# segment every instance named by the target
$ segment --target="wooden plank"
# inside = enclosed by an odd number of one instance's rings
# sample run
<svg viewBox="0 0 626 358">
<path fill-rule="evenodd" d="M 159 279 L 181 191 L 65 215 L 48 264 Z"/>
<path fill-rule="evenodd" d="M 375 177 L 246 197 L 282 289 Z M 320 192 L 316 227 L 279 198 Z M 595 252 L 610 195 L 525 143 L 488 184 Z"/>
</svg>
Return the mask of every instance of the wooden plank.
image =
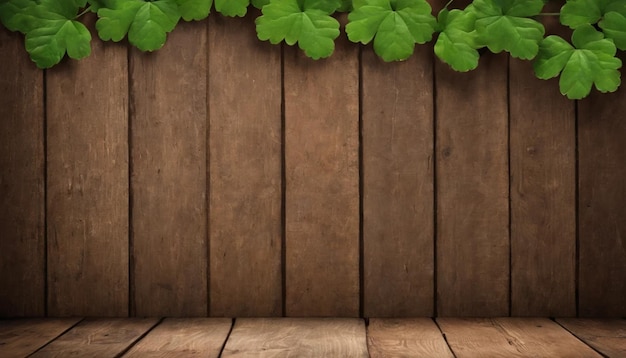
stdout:
<svg viewBox="0 0 626 358">
<path fill-rule="evenodd" d="M 467 73 L 457 73 L 438 60 L 436 64 L 436 104 L 437 242 L 437 311 L 439 316 L 506 316 L 509 312 L 509 209 L 507 81 L 507 55 L 483 54 L 478 69 Z"/>
<path fill-rule="evenodd" d="M 355 317 L 359 315 L 359 162 L 358 158 L 359 134 L 358 48 L 343 38 L 337 41 L 335 52 L 331 58 L 318 62 L 305 57 L 298 48 L 285 47 L 284 69 L 285 109 L 286 214 L 286 315 L 291 316 L 350 316 Z"/>
<path fill-rule="evenodd" d="M 209 136 L 210 170 L 209 221 L 210 253 L 210 311 L 212 316 L 282 316 L 281 240 L 282 236 L 281 111 L 281 48 L 258 40 L 254 35 L 254 17 L 259 15 L 258 11 L 251 11 L 245 19 L 212 16 L 209 21 L 209 109 L 210 127 Z"/>
<path fill-rule="evenodd" d="M 481 319 L 441 318 L 437 321 L 450 347 L 457 358 L 502 357 L 512 358 L 517 357 L 560 357 L 583 358 L 601 357 L 601 356 L 554 322 L 544 318 L 509 318 Z"/>
<path fill-rule="evenodd" d="M 24 39 L 20 33 L 11 33 L 2 27 L 0 31 L 0 76 L 0 106 L 2 113 L 0 132 L 0 232 L 2 236 L 0 243 L 0 317 L 42 316 L 45 312 L 45 294 L 44 183 L 44 140 L 43 71 L 39 70 L 29 59 L 24 47 Z"/>
<path fill-rule="evenodd" d="M 543 81 L 534 77 L 531 62 L 511 59 L 510 64 L 510 120 L 511 200 L 511 302 L 513 316 L 576 316 L 575 294 L 576 250 L 576 154 L 575 104 L 558 92 L 558 80 Z"/>
<path fill-rule="evenodd" d="M 579 315 L 583 317 L 626 317 L 626 239 L 626 204 L 626 165 L 626 124 L 621 115 L 626 109 L 626 90 L 622 89 L 612 94 L 601 94 L 594 91 L 591 96 L 579 102 L 578 110 L 579 154 Z"/>
<path fill-rule="evenodd" d="M 232 320 L 227 318 L 187 318 L 185 319 L 166 319 L 130 350 L 124 357 L 162 357 L 185 356 L 218 357 L 232 326 Z"/>
<path fill-rule="evenodd" d="M 0 320 L 0 356 L 7 358 L 21 358 L 31 354 L 49 342 L 57 337 L 77 323 L 81 319 L 75 318 L 68 318 L 64 319 L 38 319 Z"/>
<path fill-rule="evenodd" d="M 47 197 L 48 275 L 48 314 L 52 316 L 126 316 L 128 312 L 128 239 L 129 234 L 128 191 L 128 90 L 127 49 L 124 45 L 94 41 L 91 55 L 82 61 L 68 61 L 47 71 Z M 90 28 L 94 26 L 95 16 L 89 16 Z"/>
<path fill-rule="evenodd" d="M 132 254 L 134 258 L 134 313 L 139 316 L 207 316 L 207 271 L 206 136 L 206 77 L 207 73 L 206 22 L 180 23 L 170 35 L 165 46 L 156 53 L 148 54 L 133 50 L 131 58 L 132 174 Z"/>
<path fill-rule="evenodd" d="M 106 319 L 89 319 L 82 322 L 63 335 L 32 355 L 33 358 L 52 357 L 66 357 L 70 356 L 89 357 L 116 357 L 125 351 L 143 335 L 158 323 L 158 319 L 154 318 L 110 318 Z"/>
<path fill-rule="evenodd" d="M 422 357 L 431 357 L 436 358 L 443 357 L 452 358 L 453 355 L 439 329 L 432 319 L 428 318 L 415 318 L 411 319 L 371 319 L 367 328 L 367 339 L 370 357 L 374 358 L 395 357 L 413 357 L 417 358 Z"/>
<path fill-rule="evenodd" d="M 557 319 L 557 322 L 563 326 L 572 333 L 587 344 L 608 357 L 626 357 L 626 320 L 620 319 L 577 319 L 569 318 L 567 319 Z"/>
<path fill-rule="evenodd" d="M 432 316 L 434 301 L 434 197 L 433 128 L 432 47 L 422 45 L 411 58 L 405 62 L 385 63 L 375 55 L 370 47 L 363 50 L 362 67 L 363 213 L 364 269 L 364 316 L 369 317 L 397 317 Z"/>
<path fill-rule="evenodd" d="M 365 327 L 363 320 L 346 318 L 341 319 L 325 318 L 269 318 L 265 319 L 237 319 L 233 330 L 223 352 L 222 357 L 346 357 L 368 357 Z"/>
</svg>

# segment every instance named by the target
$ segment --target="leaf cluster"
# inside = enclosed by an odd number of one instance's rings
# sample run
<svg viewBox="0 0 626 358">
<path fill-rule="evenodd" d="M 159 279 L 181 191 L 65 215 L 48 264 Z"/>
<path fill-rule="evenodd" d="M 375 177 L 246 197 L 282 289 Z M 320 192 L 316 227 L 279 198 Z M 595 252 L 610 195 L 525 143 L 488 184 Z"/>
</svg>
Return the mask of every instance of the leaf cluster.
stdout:
<svg viewBox="0 0 626 358">
<path fill-rule="evenodd" d="M 402 61 L 412 56 L 416 45 L 433 41 L 435 55 L 454 70 L 463 72 L 475 69 L 478 65 L 481 52 L 487 50 L 494 53 L 507 52 L 511 57 L 532 61 L 536 76 L 544 80 L 558 76 L 561 93 L 572 99 L 579 99 L 588 95 L 593 87 L 602 92 L 612 92 L 619 88 L 621 61 L 617 56 L 617 50 L 626 50 L 626 0 L 566 0 L 558 13 L 543 13 L 547 0 L 474 0 L 463 9 L 453 8 L 451 2 L 435 15 L 428 0 L 0 0 L 0 20 L 6 28 L 25 34 L 25 48 L 39 68 L 48 68 L 60 62 L 65 55 L 79 60 L 90 54 L 91 33 L 81 21 L 81 16 L 89 11 L 97 14 L 96 30 L 99 39 L 116 42 L 126 38 L 128 42 L 143 51 L 153 51 L 163 47 L 168 35 L 180 21 L 197 21 L 205 19 L 212 10 L 224 16 L 244 16 L 251 5 L 262 10 L 256 21 L 257 35 L 260 40 L 299 46 L 307 56 L 316 59 L 332 56 L 335 40 L 341 35 L 340 24 L 334 15 L 339 12 L 348 12 L 345 33 L 350 41 L 363 44 L 372 43 L 374 51 L 385 61 Z M 544 15 L 558 16 L 561 24 L 571 29 L 571 40 L 555 35 L 546 36 L 541 19 Z"/>
</svg>

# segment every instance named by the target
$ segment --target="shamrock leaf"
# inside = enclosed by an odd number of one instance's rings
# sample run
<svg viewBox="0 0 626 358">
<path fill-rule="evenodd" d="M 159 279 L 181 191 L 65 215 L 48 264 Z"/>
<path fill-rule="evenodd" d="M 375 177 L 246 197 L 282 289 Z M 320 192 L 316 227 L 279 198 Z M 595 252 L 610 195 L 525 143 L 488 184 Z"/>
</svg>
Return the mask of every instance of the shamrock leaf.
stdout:
<svg viewBox="0 0 626 358">
<path fill-rule="evenodd" d="M 436 20 L 431 14 L 432 9 L 426 0 L 366 0 L 364 5 L 358 7 L 348 16 L 349 22 L 346 28 L 348 38 L 353 42 L 359 42 L 366 44 L 374 40 L 374 51 L 385 61 L 394 61 L 406 59 L 412 55 L 416 43 L 422 44 L 430 40 L 435 30 Z"/>
<path fill-rule="evenodd" d="M 626 50 L 626 18 L 623 14 L 613 11 L 612 11 L 605 14 L 603 19 L 599 22 L 599 26 L 607 38 L 613 39 L 617 48 L 621 50 Z"/>
<path fill-rule="evenodd" d="M 263 7 L 261 16 L 256 19 L 257 36 L 261 40 L 269 40 L 272 44 L 276 44 L 284 40 L 289 45 L 293 45 L 297 42 L 306 55 L 314 59 L 324 58 L 330 56 L 334 50 L 334 41 L 339 35 L 339 22 L 330 15 L 341 6 L 341 0 L 270 0 L 270 4 Z"/>
<path fill-rule="evenodd" d="M 107 7 L 107 0 L 88 0 L 89 6 L 89 10 L 92 12 L 97 13 L 97 12 L 100 8 Z"/>
<path fill-rule="evenodd" d="M 250 0 L 215 0 L 215 9 L 223 15 L 232 17 L 236 16 L 243 17 L 247 13 L 247 9 L 250 3 Z M 261 1 L 257 1 L 258 4 Z M 195 1 L 191 0 L 189 1 Z"/>
<path fill-rule="evenodd" d="M 177 0 L 178 9 L 181 16 L 185 21 L 190 21 L 194 20 L 198 21 L 208 17 L 213 0 Z"/>
<path fill-rule="evenodd" d="M 573 29 L 585 24 L 595 24 L 607 13 L 614 11 L 626 15 L 626 0 L 568 0 L 561 10 L 560 15 L 560 22 L 564 25 L 568 26 Z"/>
<path fill-rule="evenodd" d="M 35 0 L 8 0 L 0 3 L 0 20 L 5 27 L 11 31 L 18 31 L 24 33 L 26 33 L 33 25 L 32 17 L 26 16 L 25 10 L 38 4 Z"/>
<path fill-rule="evenodd" d="M 99 19 L 96 23 L 96 28 L 101 39 L 106 40 L 120 41 L 128 33 L 128 41 L 143 51 L 152 51 L 161 48 L 165 42 L 167 33 L 173 30 L 180 18 L 180 14 L 176 0 L 160 0 L 149 2 L 145 2 L 141 0 L 111 0 L 111 8 L 101 8 L 98 12 Z"/>
<path fill-rule="evenodd" d="M 353 7 L 352 0 L 342 0 L 342 3 L 340 7 L 337 11 L 342 12 L 348 12 L 353 10 Z"/>
<path fill-rule="evenodd" d="M 87 28 L 80 22 L 73 20 L 77 15 L 79 9 L 84 5 L 84 1 L 74 1 L 43 0 L 29 9 L 31 27 L 26 30 L 25 47 L 31 58 L 39 68 L 48 68 L 60 62 L 66 52 L 70 58 L 81 59 L 88 56 L 91 52 L 90 42 L 91 36 Z"/>
<path fill-rule="evenodd" d="M 452 10 L 442 9 L 438 16 L 439 29 L 440 33 L 434 47 L 435 54 L 444 62 L 448 64 L 456 71 L 464 72 L 475 69 L 478 65 L 480 55 L 476 49 L 482 47 L 476 43 L 476 36 L 475 26 L 476 17 L 475 13 L 471 11 Z"/>
<path fill-rule="evenodd" d="M 251 4 L 258 9 L 262 9 L 262 7 L 268 4 L 269 4 L 270 1 L 268 0 L 251 0 Z"/>
<path fill-rule="evenodd" d="M 472 7 L 476 13 L 477 19 L 475 24 L 478 37 L 492 52 L 497 53 L 504 51 L 509 52 L 513 58 L 530 59 L 535 57 L 538 51 L 539 43 L 543 38 L 545 30 L 541 23 L 528 17 L 539 14 L 544 6 L 543 0 L 475 0 Z"/>
<path fill-rule="evenodd" d="M 592 84 L 601 92 L 613 92 L 620 86 L 620 74 L 618 70 L 622 64 L 621 60 L 615 57 L 616 48 L 612 40 L 604 38 L 603 34 L 595 30 L 592 25 L 586 24 L 578 27 L 571 36 L 574 47 L 558 36 L 549 36 L 541 42 L 538 55 L 533 65 L 537 78 L 548 79 L 561 75 L 559 82 L 561 93 L 565 95 L 570 99 L 580 99 L 586 97 L 590 92 Z"/>
</svg>

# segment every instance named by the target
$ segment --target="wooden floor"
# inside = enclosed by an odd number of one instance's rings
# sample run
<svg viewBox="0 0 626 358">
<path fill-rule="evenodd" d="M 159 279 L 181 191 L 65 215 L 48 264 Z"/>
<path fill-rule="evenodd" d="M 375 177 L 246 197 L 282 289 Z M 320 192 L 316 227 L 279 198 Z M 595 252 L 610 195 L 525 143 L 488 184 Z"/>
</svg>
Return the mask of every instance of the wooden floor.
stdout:
<svg viewBox="0 0 626 358">
<path fill-rule="evenodd" d="M 434 320 L 426 318 L 408 319 L 370 319 L 368 323 L 359 319 L 307 319 L 289 318 L 259 319 L 243 318 L 234 320 L 226 318 L 166 319 L 151 318 L 121 319 L 29 319 L 0 321 L 0 357 L 188 357 L 391 357 L 535 357 L 626 357 L 626 320 L 620 319 L 607 320 L 524 318 L 475 319 L 441 318 Z"/>
</svg>

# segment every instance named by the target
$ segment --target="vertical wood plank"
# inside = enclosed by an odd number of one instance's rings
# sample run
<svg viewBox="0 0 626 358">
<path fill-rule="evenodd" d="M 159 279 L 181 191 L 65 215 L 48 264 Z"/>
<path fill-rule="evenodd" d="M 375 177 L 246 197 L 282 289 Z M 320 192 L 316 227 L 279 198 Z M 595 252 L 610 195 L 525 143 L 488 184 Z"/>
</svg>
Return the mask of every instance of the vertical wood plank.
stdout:
<svg viewBox="0 0 626 358">
<path fill-rule="evenodd" d="M 210 312 L 212 316 L 282 316 L 281 240 L 282 236 L 281 111 L 281 70 L 280 47 L 259 41 L 254 34 L 254 17 L 259 15 L 257 11 L 252 11 L 245 19 L 229 19 L 219 16 L 211 16 L 209 28 L 209 94 L 210 128 L 209 132 L 210 174 L 209 216 L 210 260 Z"/>
<path fill-rule="evenodd" d="M 534 77 L 531 62 L 511 59 L 510 66 L 510 92 L 511 208 L 511 258 L 512 316 L 575 316 L 576 215 L 575 202 L 576 189 L 575 126 L 575 103 L 560 94 L 558 88 L 558 80 L 542 81 Z"/>
<path fill-rule="evenodd" d="M 469 73 L 456 73 L 440 61 L 436 61 L 436 117 L 437 223 L 437 298 L 438 316 L 501 316 L 509 314 L 509 213 L 507 73 L 507 55 L 483 54 L 479 68 Z"/>
<path fill-rule="evenodd" d="M 364 290 L 364 316 L 369 317 L 404 317 L 433 315 L 434 275 L 433 147 L 433 120 L 432 47 L 422 45 L 408 61 L 396 63 L 384 63 L 369 47 L 363 50 L 362 88 L 363 190 Z"/>
<path fill-rule="evenodd" d="M 44 105 L 43 71 L 39 70 L 29 59 L 24 47 L 23 36 L 17 33 L 11 33 L 4 28 L 0 28 L 0 79 L 0 107 L 2 111 L 0 122 L 0 236 L 0 307 L 0 317 L 42 316 L 45 312 L 45 296 L 44 191 Z"/>
<path fill-rule="evenodd" d="M 594 91 L 588 98 L 580 101 L 578 109 L 579 123 L 579 314 L 584 317 L 621 317 L 626 316 L 626 176 L 626 122 L 623 118 L 623 114 L 626 110 L 626 90 L 622 89 L 612 94 L 601 94 Z"/>
<path fill-rule="evenodd" d="M 203 316 L 207 314 L 207 281 L 206 126 L 207 119 L 206 96 L 207 55 L 206 46 L 206 22 L 182 23 L 170 35 L 164 47 L 155 53 L 143 53 L 133 50 L 131 59 L 132 107 L 132 210 L 134 271 L 134 313 L 139 316 Z"/>
<path fill-rule="evenodd" d="M 48 71 L 47 82 L 47 141 L 48 285 L 48 313 L 52 316 L 126 316 L 128 312 L 128 137 L 128 94 L 127 49 L 122 45 L 93 41 L 92 55 L 82 61 L 68 61 Z M 92 28 L 96 18 L 91 17 L 89 21 Z"/>
<path fill-rule="evenodd" d="M 76 324 L 81 319 L 75 318 L 51 319 L 37 319 L 0 320 L 0 355 L 4 358 L 22 358 L 28 356 L 46 344 L 59 336 Z"/>
<path fill-rule="evenodd" d="M 290 316 L 359 316 L 359 167 L 358 152 L 359 140 L 358 47 L 348 44 L 346 39 L 339 38 L 332 58 L 320 61 L 314 61 L 305 57 L 298 48 L 285 47 L 284 72 L 285 104 L 286 220 L 286 313 Z"/>
<path fill-rule="evenodd" d="M 121 319 L 112 318 L 104 319 L 100 318 L 84 320 L 60 337 L 30 356 L 35 358 L 70 357 L 118 357 L 136 342 L 141 337 L 158 323 L 158 318 L 130 318 Z"/>
</svg>

